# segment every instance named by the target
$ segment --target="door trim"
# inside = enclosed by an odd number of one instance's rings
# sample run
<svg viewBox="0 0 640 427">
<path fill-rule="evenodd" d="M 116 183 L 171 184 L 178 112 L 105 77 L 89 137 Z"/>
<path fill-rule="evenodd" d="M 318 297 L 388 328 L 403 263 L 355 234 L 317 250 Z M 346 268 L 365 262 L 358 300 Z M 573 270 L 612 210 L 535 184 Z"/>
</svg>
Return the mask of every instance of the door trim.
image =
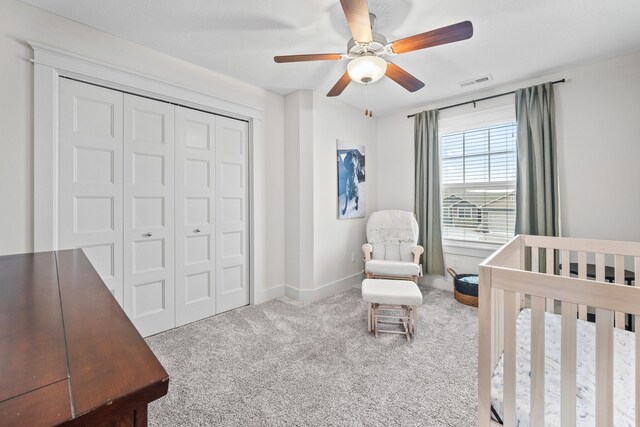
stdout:
<svg viewBox="0 0 640 427">
<path fill-rule="evenodd" d="M 249 279 L 250 305 L 254 304 L 255 278 L 263 275 L 263 262 L 255 262 L 255 244 L 263 246 L 264 225 L 262 221 L 256 222 L 255 211 L 256 203 L 264 205 L 264 198 L 255 191 L 256 186 L 262 188 L 262 184 L 256 180 L 256 166 L 254 150 L 263 145 L 264 135 L 263 124 L 263 110 L 258 107 L 240 103 L 149 75 L 113 65 L 35 42 L 27 42 L 33 50 L 34 78 L 34 219 L 34 251 L 49 251 L 58 249 L 59 234 L 58 225 L 58 136 L 59 104 L 59 78 L 69 78 L 121 91 L 215 114 L 246 121 L 249 129 L 248 176 L 249 187 L 248 204 L 249 228 Z"/>
</svg>

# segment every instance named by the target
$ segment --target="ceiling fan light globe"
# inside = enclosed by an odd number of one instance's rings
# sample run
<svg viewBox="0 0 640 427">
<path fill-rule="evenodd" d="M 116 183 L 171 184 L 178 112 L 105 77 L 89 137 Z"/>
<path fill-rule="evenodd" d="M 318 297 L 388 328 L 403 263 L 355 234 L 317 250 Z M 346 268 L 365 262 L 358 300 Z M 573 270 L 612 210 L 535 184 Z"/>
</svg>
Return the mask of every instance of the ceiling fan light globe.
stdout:
<svg viewBox="0 0 640 427">
<path fill-rule="evenodd" d="M 347 67 L 348 74 L 354 82 L 365 84 L 374 83 L 384 76 L 387 68 L 387 62 L 383 59 L 377 56 L 371 55 L 361 56 L 350 61 Z"/>
</svg>

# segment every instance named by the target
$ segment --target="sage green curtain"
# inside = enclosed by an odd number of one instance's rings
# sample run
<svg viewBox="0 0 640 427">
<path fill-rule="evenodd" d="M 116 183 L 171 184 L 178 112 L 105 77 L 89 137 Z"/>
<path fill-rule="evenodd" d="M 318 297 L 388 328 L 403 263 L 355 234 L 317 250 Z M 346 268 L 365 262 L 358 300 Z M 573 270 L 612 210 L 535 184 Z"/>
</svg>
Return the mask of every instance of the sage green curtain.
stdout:
<svg viewBox="0 0 640 427">
<path fill-rule="evenodd" d="M 425 273 L 445 275 L 445 271 L 442 244 L 441 217 L 439 137 L 438 139 L 438 110 L 430 110 L 415 114 L 414 134 L 415 142 L 415 197 L 414 202 L 416 218 L 419 225 L 419 237 L 418 242 L 425 250 L 422 263 Z"/>
<path fill-rule="evenodd" d="M 515 233 L 548 236 L 559 236 L 558 179 L 554 95 L 552 82 L 517 90 L 515 95 L 517 128 L 517 165 Z"/>
</svg>

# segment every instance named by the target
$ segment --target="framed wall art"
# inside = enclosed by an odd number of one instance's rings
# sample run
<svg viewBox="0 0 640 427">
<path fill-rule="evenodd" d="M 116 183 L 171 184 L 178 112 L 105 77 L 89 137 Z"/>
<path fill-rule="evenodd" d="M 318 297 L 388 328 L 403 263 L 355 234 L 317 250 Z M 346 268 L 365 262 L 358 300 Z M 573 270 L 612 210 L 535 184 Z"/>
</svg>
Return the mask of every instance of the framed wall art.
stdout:
<svg viewBox="0 0 640 427">
<path fill-rule="evenodd" d="M 351 218 L 361 218 L 366 216 L 365 199 L 365 147 L 362 145 L 355 145 L 345 141 L 337 140 L 337 161 L 338 195 L 337 199 L 338 211 L 338 219 Z"/>
</svg>

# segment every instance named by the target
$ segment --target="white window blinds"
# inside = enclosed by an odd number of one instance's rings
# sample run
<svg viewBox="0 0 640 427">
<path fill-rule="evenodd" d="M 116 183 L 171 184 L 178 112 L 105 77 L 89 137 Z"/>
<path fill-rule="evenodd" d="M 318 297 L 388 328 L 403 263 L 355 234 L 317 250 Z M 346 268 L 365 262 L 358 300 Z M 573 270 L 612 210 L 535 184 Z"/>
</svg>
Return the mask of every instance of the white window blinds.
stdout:
<svg viewBox="0 0 640 427">
<path fill-rule="evenodd" d="M 504 243 L 514 235 L 515 213 L 516 145 L 516 123 L 510 123 L 445 134 L 441 136 L 441 183 L 443 239 L 474 242 Z"/>
</svg>

